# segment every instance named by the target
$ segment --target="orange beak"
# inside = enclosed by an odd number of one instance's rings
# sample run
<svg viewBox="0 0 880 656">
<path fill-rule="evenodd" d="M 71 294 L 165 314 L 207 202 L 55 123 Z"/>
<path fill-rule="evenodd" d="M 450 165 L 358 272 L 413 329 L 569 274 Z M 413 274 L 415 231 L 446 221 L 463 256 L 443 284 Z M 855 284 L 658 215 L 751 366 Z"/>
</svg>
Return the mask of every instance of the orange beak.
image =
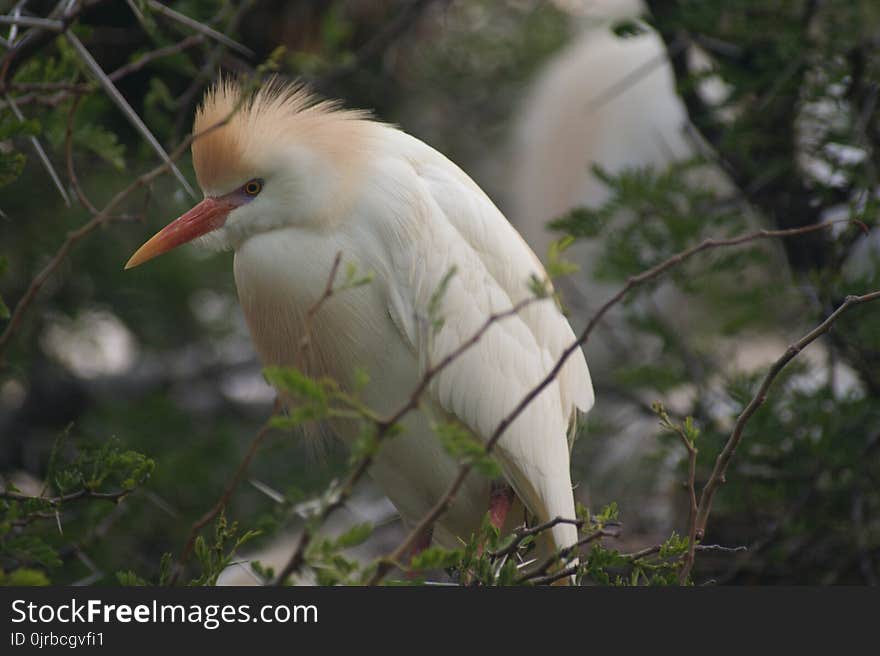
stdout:
<svg viewBox="0 0 880 656">
<path fill-rule="evenodd" d="M 136 251 L 125 265 L 125 269 L 130 269 L 169 251 L 198 237 L 223 226 L 229 213 L 240 205 L 231 198 L 223 197 L 221 198 L 206 198 L 180 217 L 173 221 L 151 238 Z"/>
</svg>

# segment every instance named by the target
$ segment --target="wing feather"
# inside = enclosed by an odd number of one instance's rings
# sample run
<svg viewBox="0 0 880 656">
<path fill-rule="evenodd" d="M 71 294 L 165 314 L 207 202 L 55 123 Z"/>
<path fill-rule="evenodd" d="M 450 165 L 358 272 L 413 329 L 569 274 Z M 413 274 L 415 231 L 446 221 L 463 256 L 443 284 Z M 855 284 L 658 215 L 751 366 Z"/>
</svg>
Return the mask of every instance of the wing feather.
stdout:
<svg viewBox="0 0 880 656">
<path fill-rule="evenodd" d="M 544 275 L 539 260 L 483 192 L 449 160 L 420 142 L 400 133 L 402 138 L 397 150 L 407 155 L 383 163 L 387 175 L 377 181 L 386 197 L 398 197 L 398 211 L 382 218 L 389 268 L 389 314 L 423 365 L 438 362 L 479 330 L 489 315 L 507 310 L 530 294 L 527 283 L 531 274 Z M 523 313 L 498 321 L 469 349 L 438 375 L 430 390 L 432 400 L 486 442 L 499 424 L 546 375 L 562 351 L 575 339 L 572 330 L 551 298 L 532 303 Z M 588 368 L 581 352 L 574 353 L 559 377 L 548 385 L 507 429 L 495 451 L 508 481 L 527 508 L 541 520 L 574 515 L 569 466 L 568 430 L 577 408 L 588 411 L 594 399 Z M 442 326 L 436 329 L 425 319 L 432 297 L 451 268 L 455 269 L 438 306 Z M 577 537 L 573 526 L 561 524 L 552 530 L 555 544 L 571 544 Z"/>
</svg>

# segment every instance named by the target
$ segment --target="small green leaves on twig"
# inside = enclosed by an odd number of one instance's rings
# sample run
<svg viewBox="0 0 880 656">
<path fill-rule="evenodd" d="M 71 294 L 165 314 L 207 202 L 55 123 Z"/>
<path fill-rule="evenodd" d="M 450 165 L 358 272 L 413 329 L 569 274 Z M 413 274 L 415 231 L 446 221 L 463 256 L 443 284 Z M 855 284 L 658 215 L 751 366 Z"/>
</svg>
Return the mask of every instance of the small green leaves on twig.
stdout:
<svg viewBox="0 0 880 656">
<path fill-rule="evenodd" d="M 428 319 L 431 329 L 432 334 L 437 334 L 442 328 L 445 321 L 440 312 L 442 302 L 451 281 L 457 272 L 457 267 L 451 266 L 445 274 L 430 297 L 427 309 Z"/>
<path fill-rule="evenodd" d="M 491 479 L 501 476 L 501 469 L 499 465 L 486 450 L 485 445 L 477 440 L 473 435 L 471 431 L 457 421 L 434 424 L 433 429 L 440 440 L 443 447 L 450 456 L 459 463 L 468 462 L 476 470 L 484 476 Z"/>
<path fill-rule="evenodd" d="M 652 404 L 651 409 L 659 417 L 661 427 L 666 431 L 679 435 L 690 447 L 694 447 L 700 432 L 699 428 L 695 425 L 693 417 L 687 416 L 682 424 L 677 423 L 672 420 L 663 404 L 658 401 Z"/>
<path fill-rule="evenodd" d="M 561 277 L 570 275 L 579 271 L 581 266 L 573 262 L 565 259 L 563 255 L 568 248 L 575 242 L 575 238 L 569 235 L 566 235 L 550 244 L 545 268 L 549 277 L 551 280 Z"/>
</svg>

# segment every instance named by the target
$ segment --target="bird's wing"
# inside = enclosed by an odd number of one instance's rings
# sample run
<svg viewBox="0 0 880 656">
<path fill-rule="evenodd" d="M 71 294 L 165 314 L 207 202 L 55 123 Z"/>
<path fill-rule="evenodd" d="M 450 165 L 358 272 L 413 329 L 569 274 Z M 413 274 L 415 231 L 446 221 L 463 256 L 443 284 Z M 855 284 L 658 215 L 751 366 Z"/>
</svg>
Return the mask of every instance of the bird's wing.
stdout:
<svg viewBox="0 0 880 656">
<path fill-rule="evenodd" d="M 383 190 L 399 201 L 396 210 L 386 213 L 388 260 L 392 263 L 389 312 L 423 364 L 437 363 L 478 332 L 491 314 L 505 311 L 529 295 L 528 280 L 532 273 L 543 274 L 537 259 L 484 193 L 449 161 L 429 148 L 415 161 L 392 163 L 395 188 Z M 575 339 L 569 326 L 551 298 L 533 303 L 524 313 L 495 322 L 481 338 L 436 377 L 429 391 L 433 400 L 471 429 L 479 439 L 488 440 L 500 423 L 549 372 L 562 349 Z M 592 385 L 580 350 L 557 378 L 547 385 L 506 430 L 494 450 L 508 480 L 527 508 L 543 521 L 557 515 L 574 516 L 566 434 L 575 406 L 588 409 L 593 403 Z M 443 321 L 433 325 L 428 319 L 430 306 L 448 273 L 453 270 L 434 314 Z M 553 528 L 556 544 L 571 543 L 576 534 L 570 524 Z"/>
<path fill-rule="evenodd" d="M 538 258 L 524 240 L 476 183 L 453 163 L 435 151 L 431 151 L 435 157 L 417 162 L 416 169 L 446 218 L 477 253 L 490 274 L 515 304 L 532 295 L 527 282 L 533 274 L 544 279 L 546 274 Z M 541 347 L 547 351 L 555 362 L 565 348 L 574 342 L 575 336 L 570 325 L 561 312 L 551 310 L 550 303 L 526 306 L 520 314 Z M 586 413 L 592 406 L 595 399 L 590 374 L 582 351 L 578 349 L 568 359 L 559 376 L 561 400 L 566 416 L 573 412 L 575 407 Z"/>
</svg>

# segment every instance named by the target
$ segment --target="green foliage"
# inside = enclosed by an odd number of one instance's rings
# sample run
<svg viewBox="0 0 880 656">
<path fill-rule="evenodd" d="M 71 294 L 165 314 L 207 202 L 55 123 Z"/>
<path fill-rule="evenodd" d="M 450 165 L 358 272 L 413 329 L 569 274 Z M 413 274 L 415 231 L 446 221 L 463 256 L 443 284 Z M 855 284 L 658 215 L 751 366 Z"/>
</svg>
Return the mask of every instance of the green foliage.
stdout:
<svg viewBox="0 0 880 656">
<path fill-rule="evenodd" d="M 627 168 L 616 174 L 612 174 L 595 165 L 593 174 L 607 186 L 610 194 L 608 200 L 596 209 L 579 208 L 552 223 L 552 227 L 574 237 L 595 237 L 609 227 L 603 256 L 593 271 L 598 278 L 619 279 L 646 270 L 696 242 L 702 235 L 718 237 L 743 229 L 744 225 L 740 208 L 724 201 L 716 187 L 694 182 L 709 163 L 699 160 L 674 163 L 661 171 L 649 167 Z"/>
<path fill-rule="evenodd" d="M 122 586 L 146 586 L 150 585 L 148 581 L 139 576 L 131 570 L 121 571 L 116 573 L 117 582 Z"/>
<path fill-rule="evenodd" d="M 74 141 L 76 145 L 90 151 L 119 171 L 125 171 L 125 145 L 119 142 L 116 134 L 97 125 L 91 124 L 79 125 L 74 133 Z"/>
<path fill-rule="evenodd" d="M 201 569 L 201 575 L 191 580 L 190 585 L 196 586 L 215 585 L 218 577 L 230 564 L 238 550 L 260 534 L 256 531 L 250 530 L 242 532 L 239 527 L 237 522 L 229 522 L 226 518 L 225 513 L 221 513 L 215 524 L 213 542 L 209 543 L 201 534 L 196 538 L 194 546 L 194 554 Z M 167 562 L 164 568 L 167 572 Z M 160 583 L 161 579 L 165 576 L 160 576 Z"/>
<path fill-rule="evenodd" d="M 0 569 L 5 577 L 32 576 L 27 572 L 38 567 L 46 578 L 45 570 L 57 569 L 63 564 L 59 554 L 59 545 L 66 537 L 64 530 L 68 510 L 88 503 L 91 498 L 109 508 L 109 502 L 118 503 L 128 494 L 147 482 L 155 466 L 153 460 L 138 452 L 122 449 L 117 439 L 110 439 L 93 445 L 86 442 L 71 443 L 65 431 L 56 441 L 50 454 L 44 494 L 37 496 L 24 495 L 13 485 L 7 484 L 4 496 L 0 496 Z"/>
<path fill-rule="evenodd" d="M 372 525 L 368 523 L 354 525 L 341 535 L 335 538 L 320 538 L 315 540 L 310 544 L 306 554 L 306 561 L 311 569 L 315 572 L 319 585 L 357 584 L 361 578 L 361 567 L 358 561 L 346 556 L 342 551 L 362 544 L 371 536 L 373 531 Z"/>
<path fill-rule="evenodd" d="M 473 435 L 471 431 L 458 422 L 451 421 L 449 422 L 434 424 L 433 429 L 447 453 L 460 463 L 467 463 L 484 476 L 491 479 L 501 476 L 501 468 L 486 450 L 485 445 L 479 442 Z"/>
<path fill-rule="evenodd" d="M 758 577 L 767 582 L 825 584 L 848 580 L 869 555 L 863 550 L 875 540 L 870 521 L 880 513 L 880 490 L 875 484 L 880 471 L 877 455 L 880 407 L 873 398 L 855 394 L 838 396 L 827 385 L 805 386 L 804 371 L 795 371 L 784 377 L 746 427 L 733 469 L 713 509 L 712 526 L 713 540 L 753 545 L 737 571 L 728 571 L 724 576 Z M 758 382 L 754 377 L 732 379 L 728 389 L 734 403 L 726 422 L 709 424 L 701 434 L 702 453 L 716 454 L 729 434 L 725 429 L 753 395 Z M 698 476 L 705 477 L 714 462 L 708 456 L 698 459 Z M 748 524 L 740 523 L 739 517 L 750 517 Z M 805 549 L 805 536 L 809 536 L 809 549 Z M 817 569 L 816 562 L 826 563 Z"/>
<path fill-rule="evenodd" d="M 679 435 L 688 442 L 691 447 L 695 446 L 697 438 L 700 434 L 700 430 L 695 424 L 692 416 L 687 416 L 684 422 L 680 424 L 674 421 L 669 415 L 663 404 L 659 402 L 652 403 L 652 411 L 659 417 L 661 426 L 665 431 Z"/>
<path fill-rule="evenodd" d="M 7 142 L 11 139 L 40 134 L 40 123 L 34 119 L 28 120 L 20 120 L 9 111 L 6 113 L 0 115 L 0 142 Z M 23 153 L 7 148 L 0 148 L 0 188 L 8 185 L 19 177 L 24 169 L 26 158 Z"/>
<path fill-rule="evenodd" d="M 73 493 L 79 490 L 94 492 L 109 488 L 120 488 L 125 491 L 130 491 L 146 482 L 155 467 L 154 461 L 140 453 L 128 450 L 123 450 L 117 439 L 110 439 L 96 448 L 80 451 L 70 464 L 52 473 L 53 482 L 59 493 L 63 495 Z"/>
<path fill-rule="evenodd" d="M 575 263 L 564 259 L 563 255 L 568 248 L 575 242 L 575 238 L 569 234 L 559 239 L 551 242 L 546 261 L 546 269 L 548 276 L 552 279 L 573 274 L 579 271 L 580 267 Z"/>
<path fill-rule="evenodd" d="M 36 585 L 95 580 L 125 585 L 170 584 L 192 520 L 211 506 L 242 458 L 244 440 L 268 407 L 232 400 L 228 385 L 241 358 L 228 256 L 202 261 L 184 252 L 123 275 L 123 259 L 150 230 L 187 209 L 174 181 L 159 179 L 144 200 L 135 196 L 121 212 L 140 215 L 141 223 L 119 222 L 77 244 L 37 298 L 0 364 L 0 428 L 3 432 L 5 496 L 0 499 L 0 584 Z M 872 0 L 836 3 L 683 0 L 675 3 L 651 3 L 651 20 L 665 34 L 687 33 L 705 47 L 711 66 L 677 82 L 685 95 L 707 80 L 726 83 L 728 96 L 702 115 L 690 104 L 692 119 L 731 178 L 731 188 L 721 192 L 706 176 L 715 156 L 662 169 L 595 170 L 610 192 L 601 207 L 575 209 L 553 225 L 563 234 L 546 255 L 548 277 L 591 276 L 620 282 L 704 238 L 735 234 L 746 228 L 809 224 L 832 211 L 876 226 L 877 58 L 872 53 L 880 12 Z M 749 425 L 713 511 L 709 535 L 718 543 L 754 546 L 744 557 L 699 551 L 693 581 L 860 583 L 877 571 L 877 462 L 880 314 L 866 305 L 844 316 L 823 345 L 830 365 L 795 368 L 781 379 Z M 297 4 L 303 15 L 287 53 L 271 40 L 279 31 L 259 5 L 240 22 L 249 46 L 272 54 L 249 83 L 274 70 L 302 75 L 350 106 L 375 107 L 380 118 L 404 124 L 470 170 L 507 137 L 508 120 L 529 77 L 565 42 L 571 21 L 551 3 L 474 2 L 450 4 L 429 43 L 405 34 L 382 53 L 358 58 L 392 14 L 359 12 L 342 2 Z M 815 323 L 846 296 L 880 287 L 880 261 L 857 268 L 851 257 L 855 228 L 817 237 L 815 249 L 798 240 L 785 241 L 787 265 L 779 251 L 749 247 L 702 256 L 666 277 L 689 299 L 713 308 L 699 339 L 682 336 L 663 322 L 667 307 L 636 307 L 654 283 L 628 298 L 627 320 L 641 338 L 659 343 L 659 357 L 620 366 L 611 376 L 613 390 L 599 389 L 600 406 L 611 396 L 664 399 L 680 421 L 660 406 L 661 429 L 699 443 L 698 482 L 704 481 L 738 413 L 755 392 L 758 377 L 730 374 L 717 343 L 719 334 L 745 341 L 770 326 L 788 338 Z M 82 207 L 63 208 L 32 152 L 28 139 L 37 135 L 66 184 L 65 142 L 73 97 L 14 85 L 76 85 L 82 92 L 72 126 L 73 164 L 88 196 L 99 204 L 157 161 L 62 37 L 24 58 L 7 83 L 27 119 L 0 110 L 0 245 L 0 321 L 9 318 L 5 299 L 20 300 L 32 277 L 83 219 Z M 378 417 L 359 400 L 372 383 L 366 372 L 358 372 L 350 389 L 292 368 L 265 373 L 292 408 L 272 424 L 289 430 L 332 419 L 357 422 L 361 433 L 347 458 L 334 454 L 320 467 L 304 454 L 303 440 L 275 439 L 256 457 L 248 474 L 284 491 L 279 502 L 243 485 L 229 504 L 228 517 L 248 518 L 246 527 L 221 517 L 210 537 L 198 537 L 194 559 L 179 580 L 210 586 L 240 547 L 255 546 L 291 523 L 297 503 L 317 495 L 326 503 L 340 490 L 327 482 L 381 449 Z M 186 132 L 202 83 L 233 55 L 214 56 L 215 42 L 156 59 L 119 82 L 123 94 L 168 149 Z M 407 569 L 419 576 L 443 575 L 466 585 L 529 584 L 523 564 L 535 558 L 544 535 L 502 535 L 487 522 L 455 550 L 433 547 L 415 556 Z M 97 310 L 111 313 L 129 330 L 139 361 L 130 370 L 90 379 L 57 360 L 44 345 L 56 318 Z M 597 585 L 676 585 L 688 541 L 664 525 L 669 540 L 634 553 L 618 551 L 612 537 L 590 539 L 581 555 L 577 579 Z M 141 18 L 123 4 L 72 28 L 109 72 L 189 33 L 137 0 Z M 307 566 L 326 584 L 360 583 L 371 573 L 348 553 L 369 538 L 372 528 L 361 524 L 335 538 L 317 537 L 306 554 Z M 631 519 L 643 504 L 629 496 L 593 515 L 579 508 L 581 540 L 601 531 L 624 532 L 628 545 L 660 530 Z M 454 422 L 435 427 L 446 452 L 487 476 L 501 475 L 498 466 L 469 432 Z M 173 8 L 222 31 L 239 7 L 223 0 L 177 0 Z M 627 491 L 652 476 L 679 440 L 660 440 L 650 465 L 607 474 Z M 602 239 L 601 255 L 582 272 L 564 258 L 574 239 Z M 577 494 L 595 504 L 617 497 L 615 489 L 591 470 Z M 333 294 L 369 284 L 373 276 L 346 262 Z M 432 297 L 428 313 L 433 332 L 443 328 L 442 300 L 455 272 L 449 271 Z M 7 478 L 24 471 L 43 484 L 42 497 L 23 499 Z M 585 468 L 605 447 L 582 440 L 575 446 L 574 467 Z M 644 24 L 626 19 L 609 26 L 620 39 L 640 39 Z M 617 437 L 625 428 L 593 413 L 587 430 Z M 535 297 L 551 296 L 549 281 L 535 278 L 528 285 Z M 69 554 L 81 552 L 100 566 L 97 575 Z M 561 571 L 573 554 L 561 554 L 546 573 Z M 103 31 L 134 37 L 108 46 Z M 479 180 L 491 192 L 502 192 L 505 181 Z M 381 439 L 393 439 L 403 428 L 382 426 Z M 255 562 L 254 571 L 270 580 L 275 573 Z M 54 439 L 72 421 L 69 437 Z M 193 178 L 186 156 L 180 167 Z"/>
<path fill-rule="evenodd" d="M 444 275 L 429 299 L 427 310 L 428 318 L 432 330 L 432 334 L 437 334 L 442 328 L 445 322 L 444 318 L 441 314 L 442 302 L 451 281 L 457 272 L 457 268 L 453 265 Z"/>
<path fill-rule="evenodd" d="M 0 320 L 9 319 L 10 315 L 9 309 L 3 299 L 2 295 L 0 295 Z M 0 255 L 0 280 L 2 278 L 8 268 L 8 259 L 4 256 Z"/>
<path fill-rule="evenodd" d="M 28 568 L 18 568 L 8 572 L 0 570 L 0 586 L 48 586 L 50 583 L 44 572 L 40 570 Z"/>
<path fill-rule="evenodd" d="M 307 422 L 324 420 L 329 416 L 331 403 L 338 388 L 336 382 L 329 379 L 316 380 L 311 378 L 294 368 L 271 367 L 264 370 L 264 375 L 269 383 L 281 392 L 287 394 L 296 404 L 286 416 L 273 417 L 272 423 L 276 428 L 296 428 Z"/>
</svg>

